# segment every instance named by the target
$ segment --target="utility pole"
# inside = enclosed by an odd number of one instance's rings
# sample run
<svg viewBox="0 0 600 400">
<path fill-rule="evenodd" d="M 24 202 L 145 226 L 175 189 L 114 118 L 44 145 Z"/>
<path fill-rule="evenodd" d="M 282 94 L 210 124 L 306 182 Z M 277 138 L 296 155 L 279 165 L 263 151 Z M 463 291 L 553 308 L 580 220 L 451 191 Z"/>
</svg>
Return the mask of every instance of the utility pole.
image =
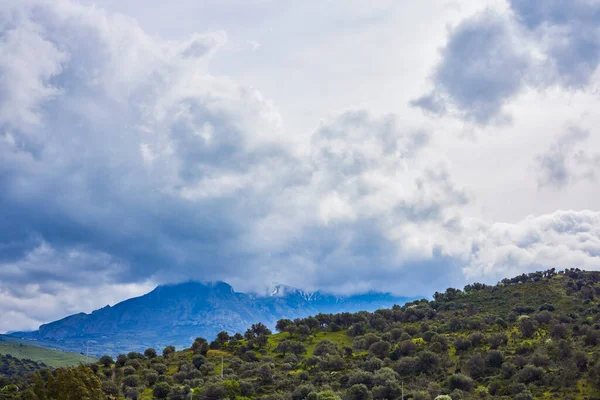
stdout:
<svg viewBox="0 0 600 400">
<path fill-rule="evenodd" d="M 223 378 L 224 370 L 224 358 L 222 355 L 221 359 L 222 357 L 221 370 L 221 378 Z"/>
<path fill-rule="evenodd" d="M 402 394 L 401 392 L 402 400 L 404 400 L 404 385 L 402 380 L 401 385 L 402 389 L 401 390 Z"/>
</svg>

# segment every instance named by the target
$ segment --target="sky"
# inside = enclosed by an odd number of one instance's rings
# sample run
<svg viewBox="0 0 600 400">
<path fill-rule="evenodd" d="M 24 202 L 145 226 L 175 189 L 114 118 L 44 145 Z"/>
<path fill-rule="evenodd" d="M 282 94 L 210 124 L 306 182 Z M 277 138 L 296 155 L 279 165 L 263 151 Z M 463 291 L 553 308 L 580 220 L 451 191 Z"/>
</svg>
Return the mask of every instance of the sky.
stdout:
<svg viewBox="0 0 600 400">
<path fill-rule="evenodd" d="M 238 291 L 262 293 L 273 283 L 339 294 L 385 291 L 407 296 L 427 295 L 471 282 L 494 283 L 506 277 L 548 268 L 600 270 L 600 95 L 600 0 L 436 0 L 410 1 L 291 0 L 0 0 L 0 332 L 30 329 L 73 313 L 90 311 L 147 292 L 157 285 L 191 280 L 226 281 Z"/>
</svg>

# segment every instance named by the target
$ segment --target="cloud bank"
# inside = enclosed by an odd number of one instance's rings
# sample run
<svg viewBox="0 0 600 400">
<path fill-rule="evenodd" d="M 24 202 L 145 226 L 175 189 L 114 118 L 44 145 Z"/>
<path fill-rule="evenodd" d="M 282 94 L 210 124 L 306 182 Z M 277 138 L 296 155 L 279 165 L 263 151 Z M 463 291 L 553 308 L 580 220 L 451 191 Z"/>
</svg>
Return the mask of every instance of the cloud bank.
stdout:
<svg viewBox="0 0 600 400">
<path fill-rule="evenodd" d="M 348 293 L 377 289 L 408 295 L 424 294 L 472 279 L 490 281 L 521 272 L 551 267 L 600 268 L 600 211 L 555 211 L 508 224 L 471 216 L 470 209 L 475 200 L 468 183 L 459 182 L 436 139 L 442 133 L 428 125 L 406 121 L 396 113 L 379 114 L 360 107 L 327 116 L 304 138 L 291 138 L 280 111 L 262 93 L 211 70 L 213 58 L 230 40 L 224 31 L 196 34 L 184 40 L 164 40 L 145 33 L 132 18 L 66 1 L 9 1 L 0 14 L 0 156 L 0 331 L 36 328 L 39 323 L 81 310 L 87 311 L 148 290 L 155 284 L 188 280 L 226 280 L 239 290 L 258 291 L 275 281 L 306 289 Z M 434 113 L 456 112 L 465 121 L 483 125 L 505 117 L 504 105 L 527 86 L 557 85 L 580 89 L 591 82 L 597 65 L 596 5 L 581 0 L 566 20 L 558 0 L 536 8 L 515 0 L 506 16 L 487 11 L 468 18 L 452 31 L 433 75 L 434 91 L 413 103 Z M 540 186 L 564 187 L 582 174 L 571 169 L 583 156 L 575 150 L 587 134 L 573 130 L 535 158 Z M 552 67 L 542 80 L 533 76 L 539 63 Z M 527 49 L 534 44 L 542 50 L 543 60 L 534 60 Z M 585 156 L 586 165 L 598 165 L 593 155 Z"/>
</svg>

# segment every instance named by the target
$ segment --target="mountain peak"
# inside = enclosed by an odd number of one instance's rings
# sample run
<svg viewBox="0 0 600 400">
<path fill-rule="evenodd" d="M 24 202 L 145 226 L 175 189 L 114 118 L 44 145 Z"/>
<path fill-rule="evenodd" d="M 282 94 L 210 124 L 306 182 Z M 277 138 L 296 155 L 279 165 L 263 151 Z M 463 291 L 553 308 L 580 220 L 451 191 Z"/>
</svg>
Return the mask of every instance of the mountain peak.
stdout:
<svg viewBox="0 0 600 400">
<path fill-rule="evenodd" d="M 231 285 L 221 281 L 209 282 L 188 281 L 183 283 L 161 285 L 146 295 L 126 300 L 113 306 L 101 308 L 90 314 L 81 313 L 41 326 L 38 332 L 22 333 L 23 337 L 34 339 L 62 349 L 79 351 L 83 343 L 90 340 L 97 341 L 93 350 L 98 354 L 137 351 L 150 347 L 159 348 L 172 344 L 178 347 L 188 346 L 195 337 L 213 338 L 219 331 L 240 332 L 258 321 L 272 328 L 280 318 L 299 318 L 321 313 L 368 311 L 403 303 L 409 299 L 380 294 L 376 296 L 371 295 L 340 297 L 315 292 L 311 293 L 283 284 L 274 284 L 266 291 L 265 296 L 256 296 L 234 291 Z"/>
<path fill-rule="evenodd" d="M 314 296 L 319 292 L 310 293 L 294 287 L 282 284 L 274 284 L 267 289 L 267 297 L 278 297 L 299 296 L 308 301 L 314 298 Z"/>
</svg>

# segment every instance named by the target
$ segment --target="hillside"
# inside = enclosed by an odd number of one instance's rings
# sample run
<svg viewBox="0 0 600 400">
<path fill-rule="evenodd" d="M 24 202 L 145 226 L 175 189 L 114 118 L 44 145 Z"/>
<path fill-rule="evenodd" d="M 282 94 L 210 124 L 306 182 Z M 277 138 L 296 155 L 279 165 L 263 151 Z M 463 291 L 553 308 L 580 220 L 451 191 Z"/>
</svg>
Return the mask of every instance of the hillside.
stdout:
<svg viewBox="0 0 600 400">
<path fill-rule="evenodd" d="M 0 355 L 10 355 L 19 359 L 27 359 L 38 363 L 42 363 L 50 367 L 64 367 L 73 366 L 97 359 L 93 356 L 87 357 L 81 354 L 69 352 L 59 350 L 49 349 L 18 342 L 11 338 L 0 334 Z"/>
<path fill-rule="evenodd" d="M 231 286 L 223 282 L 205 284 L 197 282 L 187 282 L 183 284 L 160 286 L 148 294 L 97 310 L 89 314 L 81 313 L 41 326 L 38 331 L 14 333 L 15 337 L 36 341 L 41 346 L 80 352 L 89 345 L 90 354 L 100 355 L 105 354 L 115 355 L 120 352 L 141 351 L 148 347 L 162 348 L 170 344 L 182 349 L 196 337 L 201 336 L 212 339 L 221 331 L 235 332 L 245 330 L 250 324 L 259 321 L 271 327 L 281 318 L 296 318 L 316 314 L 366 310 L 371 311 L 396 304 L 403 304 L 410 299 L 382 293 L 371 293 L 347 297 L 339 297 L 317 293 L 308 294 L 299 290 L 281 285 L 274 287 L 265 297 L 235 292 Z"/>
<path fill-rule="evenodd" d="M 59 370 L 51 374 L 40 374 L 19 392 L 22 398 L 70 399 L 75 397 L 60 397 L 61 388 L 68 387 L 91 400 L 111 398 L 150 399 L 186 399 L 351 400 L 398 399 L 403 391 L 406 399 L 599 399 L 600 392 L 600 273 L 569 270 L 558 273 L 551 270 L 505 280 L 494 286 L 476 284 L 435 294 L 433 301 L 422 300 L 373 312 L 322 314 L 303 319 L 277 321 L 278 334 L 272 334 L 263 324 L 255 324 L 243 333 L 232 336 L 222 331 L 211 344 L 200 338 L 193 342 L 191 348 L 177 352 L 168 347 L 159 352 L 149 349 L 142 354 L 133 352 L 116 358 L 104 357 L 91 366 Z"/>
</svg>

